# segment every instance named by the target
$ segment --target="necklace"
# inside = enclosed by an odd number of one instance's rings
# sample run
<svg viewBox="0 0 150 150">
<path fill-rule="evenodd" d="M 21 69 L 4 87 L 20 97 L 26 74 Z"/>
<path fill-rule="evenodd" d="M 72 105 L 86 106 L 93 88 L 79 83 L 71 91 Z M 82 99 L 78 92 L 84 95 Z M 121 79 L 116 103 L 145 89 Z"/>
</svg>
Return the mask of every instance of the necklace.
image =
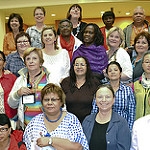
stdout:
<svg viewBox="0 0 150 150">
<path fill-rule="evenodd" d="M 27 79 L 27 84 L 28 88 L 31 88 L 29 89 L 34 88 L 35 88 L 35 82 L 36 80 L 34 79 L 42 74 L 42 71 L 39 72 L 39 73 L 34 76 L 33 80 L 30 79 L 29 74 L 28 72 Z"/>
<path fill-rule="evenodd" d="M 62 116 L 62 109 L 60 109 L 60 114 L 56 120 L 50 120 L 44 112 L 44 115 L 47 121 L 53 123 L 58 121 Z"/>
</svg>

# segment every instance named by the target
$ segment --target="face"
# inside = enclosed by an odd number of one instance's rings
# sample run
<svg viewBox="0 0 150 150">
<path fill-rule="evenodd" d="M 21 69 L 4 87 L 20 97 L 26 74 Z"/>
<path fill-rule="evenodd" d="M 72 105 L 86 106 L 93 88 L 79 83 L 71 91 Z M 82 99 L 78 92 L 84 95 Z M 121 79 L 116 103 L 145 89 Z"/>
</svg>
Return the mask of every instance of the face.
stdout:
<svg viewBox="0 0 150 150">
<path fill-rule="evenodd" d="M 4 141 L 8 140 L 9 134 L 10 136 L 11 129 L 10 127 L 9 129 L 7 124 L 3 126 L 0 125 L 0 143 L 4 142 Z"/>
<path fill-rule="evenodd" d="M 140 8 L 136 8 L 133 13 L 133 21 L 137 23 L 143 23 L 144 19 L 145 21 L 145 16 L 144 11 Z"/>
<path fill-rule="evenodd" d="M 27 57 L 26 55 L 25 62 L 25 63 L 29 71 L 37 71 L 37 73 L 40 69 L 40 65 L 41 65 L 39 57 L 37 53 L 33 51 L 34 52 L 31 52 Z"/>
<path fill-rule="evenodd" d="M 20 24 L 18 19 L 14 17 L 14 19 L 13 17 L 10 21 L 10 25 L 11 29 L 15 31 L 15 30 L 19 30 Z"/>
<path fill-rule="evenodd" d="M 85 45 L 88 46 L 93 44 L 94 42 L 94 38 L 95 34 L 94 31 L 94 27 L 92 25 L 88 25 L 90 26 L 87 26 L 83 34 L 83 40 Z"/>
<path fill-rule="evenodd" d="M 108 78 L 113 81 L 114 80 L 120 80 L 121 74 L 121 73 L 117 65 L 113 64 L 109 66 L 108 71 Z"/>
<path fill-rule="evenodd" d="M 150 54 L 147 54 L 144 58 L 142 65 L 143 69 L 145 73 L 146 74 L 150 74 Z"/>
<path fill-rule="evenodd" d="M 21 53 L 23 53 L 26 49 L 30 47 L 30 44 L 27 37 L 25 36 L 23 36 L 17 39 L 17 50 Z"/>
<path fill-rule="evenodd" d="M 119 48 L 119 47 L 121 43 L 121 39 L 119 34 L 118 31 L 115 31 L 111 33 L 108 38 L 108 43 L 110 47 L 115 48 Z"/>
<path fill-rule="evenodd" d="M 34 18 L 35 16 L 35 20 L 37 23 L 41 23 L 44 22 L 45 17 L 43 11 L 40 9 L 36 9 L 35 11 Z"/>
<path fill-rule="evenodd" d="M 145 37 L 141 37 L 136 41 L 135 48 L 137 52 L 138 53 L 143 54 L 145 54 L 143 53 L 147 51 L 149 47 L 147 39 Z"/>
<path fill-rule="evenodd" d="M 80 16 L 80 9 L 77 7 L 72 7 L 70 11 L 70 14 L 72 18 L 79 18 Z"/>
<path fill-rule="evenodd" d="M 82 58 L 77 58 L 75 61 L 74 65 L 74 69 L 76 76 L 86 76 L 87 68 L 85 60 Z"/>
<path fill-rule="evenodd" d="M 60 34 L 65 37 L 66 35 L 67 37 L 71 35 L 72 29 L 69 22 L 65 21 L 67 22 L 62 22 L 60 25 L 59 30 L 60 28 Z"/>
<path fill-rule="evenodd" d="M 49 30 L 45 30 L 43 33 L 43 37 L 42 38 L 43 42 L 45 45 L 49 45 L 54 44 L 54 41 L 56 41 L 56 38 L 52 29 L 47 29 Z"/>
<path fill-rule="evenodd" d="M 112 16 L 106 16 L 104 19 L 104 24 L 108 27 L 112 27 L 112 26 L 114 22 L 114 20 Z"/>
<path fill-rule="evenodd" d="M 60 99 L 61 98 L 59 98 L 57 93 L 49 93 L 45 95 L 44 96 L 43 101 L 43 105 L 42 103 L 45 113 L 53 115 L 57 114 L 59 112 L 62 105 L 62 103 Z"/>
<path fill-rule="evenodd" d="M 114 102 L 114 98 L 111 90 L 106 87 L 103 87 L 99 89 L 96 93 L 96 103 L 99 109 L 99 111 L 102 111 L 107 112 L 111 110 L 112 108 L 112 106 Z"/>
</svg>

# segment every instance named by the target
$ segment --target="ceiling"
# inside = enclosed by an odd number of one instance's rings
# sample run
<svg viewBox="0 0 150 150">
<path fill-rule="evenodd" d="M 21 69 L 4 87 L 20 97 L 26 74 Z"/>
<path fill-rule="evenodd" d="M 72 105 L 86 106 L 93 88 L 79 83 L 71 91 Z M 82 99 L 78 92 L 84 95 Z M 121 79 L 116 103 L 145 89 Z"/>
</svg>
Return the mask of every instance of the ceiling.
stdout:
<svg viewBox="0 0 150 150">
<path fill-rule="evenodd" d="M 125 0 L 115 0 L 115 3 L 114 0 L 0 0 L 0 10 L 6 15 L 4 16 L 8 16 L 12 13 L 18 13 L 23 17 L 24 23 L 28 25 L 32 25 L 35 24 L 33 14 L 33 9 L 37 6 L 42 6 L 46 9 L 46 13 L 45 24 L 55 24 L 55 20 L 60 20 L 65 18 L 68 10 L 71 5 L 76 3 L 80 4 L 83 10 L 83 11 L 82 15 L 84 19 L 89 18 L 100 18 L 101 16 L 100 12 L 109 10 L 112 8 L 117 18 L 118 17 L 124 17 L 126 16 L 125 12 L 129 12 L 132 13 L 128 16 L 132 16 L 133 9 L 137 6 L 141 6 L 145 9 L 147 17 L 149 15 L 150 17 L 150 1 L 148 0 L 144 1 L 130 0 L 131 1 Z M 51 14 L 56 14 L 56 16 L 52 17 Z"/>
</svg>

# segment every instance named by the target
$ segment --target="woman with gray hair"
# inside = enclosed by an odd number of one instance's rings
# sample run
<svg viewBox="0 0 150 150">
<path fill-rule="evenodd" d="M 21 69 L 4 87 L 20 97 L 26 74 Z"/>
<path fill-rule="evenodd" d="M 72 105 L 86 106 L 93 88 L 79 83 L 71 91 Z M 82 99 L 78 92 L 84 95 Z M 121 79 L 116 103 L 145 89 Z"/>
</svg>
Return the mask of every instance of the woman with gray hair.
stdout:
<svg viewBox="0 0 150 150">
<path fill-rule="evenodd" d="M 133 71 L 132 69 L 132 65 L 130 60 L 130 56 L 129 55 L 123 47 L 124 47 L 124 43 L 125 37 L 124 39 L 124 34 L 121 28 L 117 27 L 114 27 L 110 29 L 107 36 L 107 44 L 109 47 L 108 53 L 109 63 L 112 61 L 117 61 L 120 65 L 122 68 L 122 70 L 121 81 L 125 83 L 129 83 L 129 82 L 132 78 Z"/>
</svg>

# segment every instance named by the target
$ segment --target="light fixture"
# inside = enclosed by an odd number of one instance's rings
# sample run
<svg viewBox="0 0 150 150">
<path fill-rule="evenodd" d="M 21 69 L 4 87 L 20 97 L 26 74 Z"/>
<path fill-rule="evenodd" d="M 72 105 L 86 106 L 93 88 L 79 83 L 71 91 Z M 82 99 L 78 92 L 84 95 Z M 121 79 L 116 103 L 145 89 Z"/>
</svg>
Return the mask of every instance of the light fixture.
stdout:
<svg viewBox="0 0 150 150">
<path fill-rule="evenodd" d="M 52 17 L 56 16 L 56 14 L 51 14 Z"/>
<path fill-rule="evenodd" d="M 126 15 L 130 15 L 130 12 L 126 12 Z"/>
<path fill-rule="evenodd" d="M 10 18 L 7 16 L 4 18 L 7 20 Z"/>
</svg>

